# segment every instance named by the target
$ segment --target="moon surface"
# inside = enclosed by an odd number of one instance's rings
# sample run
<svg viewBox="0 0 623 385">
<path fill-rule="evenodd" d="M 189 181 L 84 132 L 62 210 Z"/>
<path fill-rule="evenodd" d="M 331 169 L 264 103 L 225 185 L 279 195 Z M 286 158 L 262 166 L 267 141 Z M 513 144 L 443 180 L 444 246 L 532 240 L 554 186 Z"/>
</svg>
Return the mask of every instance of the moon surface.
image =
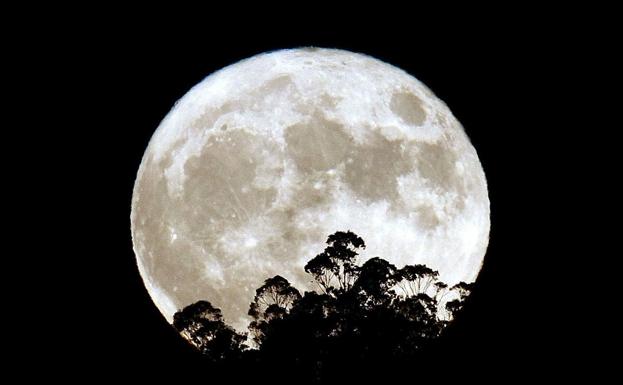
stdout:
<svg viewBox="0 0 623 385">
<path fill-rule="evenodd" d="M 156 305 L 170 323 L 176 311 L 202 298 L 221 308 L 227 323 L 242 331 L 249 323 L 247 312 L 256 290 L 266 278 L 281 274 L 302 292 L 313 289 L 310 276 L 302 270 L 306 262 L 324 249 L 327 236 L 333 232 L 351 230 L 363 238 L 367 247 L 358 260 L 362 262 L 377 255 L 399 266 L 420 263 L 440 271 L 440 279 L 449 284 L 477 279 L 488 244 L 490 221 L 486 179 L 477 155 L 462 127 L 445 104 L 417 79 L 397 68 L 371 57 L 341 50 L 311 48 L 284 50 L 258 55 L 229 66 L 205 78 L 178 101 L 156 130 L 142 159 L 133 191 L 131 221 L 133 244 L 141 276 Z"/>
</svg>

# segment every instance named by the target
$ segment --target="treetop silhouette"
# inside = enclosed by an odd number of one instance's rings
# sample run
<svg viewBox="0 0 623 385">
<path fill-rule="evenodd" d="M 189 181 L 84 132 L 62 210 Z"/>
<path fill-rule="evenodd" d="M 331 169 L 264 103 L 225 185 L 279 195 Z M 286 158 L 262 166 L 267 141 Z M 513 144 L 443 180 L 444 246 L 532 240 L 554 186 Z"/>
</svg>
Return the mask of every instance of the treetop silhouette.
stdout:
<svg viewBox="0 0 623 385">
<path fill-rule="evenodd" d="M 438 272 L 424 265 L 407 265 L 400 268 L 379 257 L 371 258 L 361 265 L 356 264 L 359 253 L 365 247 L 365 241 L 351 231 L 338 231 L 328 237 L 325 250 L 310 260 L 304 268 L 318 286 L 318 291 L 309 291 L 302 294 L 283 277 L 278 275 L 265 280 L 263 285 L 257 289 L 248 313 L 252 318 L 248 335 L 239 334 L 224 322 L 221 312 L 206 301 L 200 301 L 186 307 L 175 314 L 173 325 L 185 338 L 211 360 L 237 360 L 251 357 L 259 362 L 279 360 L 303 368 L 318 378 L 329 362 L 348 360 L 360 363 L 381 357 L 407 359 L 416 355 L 439 336 L 459 310 L 472 289 L 472 285 L 462 282 L 451 287 L 440 281 Z"/>
<path fill-rule="evenodd" d="M 292 287 L 286 279 L 278 275 L 265 281 L 264 285 L 257 289 L 254 299 L 250 306 L 248 314 L 254 319 L 250 325 L 249 329 L 256 343 L 261 343 L 264 335 L 264 330 L 271 321 L 284 318 L 295 302 L 301 298 L 300 294 L 296 288 Z"/>
<path fill-rule="evenodd" d="M 234 329 L 224 323 L 220 309 L 214 307 L 207 301 L 199 301 L 186 307 L 174 315 L 173 325 L 175 329 L 179 331 L 181 335 L 194 345 L 202 353 L 211 359 L 216 360 L 220 360 L 227 359 L 239 356 L 243 349 L 243 344 L 246 336 L 236 333 Z"/>
<path fill-rule="evenodd" d="M 338 231 L 328 237 L 327 242 L 328 245 L 323 252 L 319 254 L 308 262 L 304 267 L 305 271 L 313 276 L 320 289 L 327 293 L 331 292 L 335 293 L 348 291 L 351 287 L 358 274 L 359 268 L 355 263 L 359 250 L 365 248 L 365 243 L 360 237 L 350 231 L 344 232 Z"/>
</svg>

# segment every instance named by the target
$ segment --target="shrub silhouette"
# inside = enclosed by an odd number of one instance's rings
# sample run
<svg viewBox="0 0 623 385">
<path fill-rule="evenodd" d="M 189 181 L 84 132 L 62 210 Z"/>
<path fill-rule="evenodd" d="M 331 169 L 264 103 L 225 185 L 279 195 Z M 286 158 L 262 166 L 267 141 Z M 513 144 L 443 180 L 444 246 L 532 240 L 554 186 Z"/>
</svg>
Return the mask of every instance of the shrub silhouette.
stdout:
<svg viewBox="0 0 623 385">
<path fill-rule="evenodd" d="M 221 312 L 206 301 L 200 301 L 185 308 L 175 314 L 173 326 L 211 361 L 252 361 L 259 365 L 277 362 L 281 368 L 289 367 L 316 379 L 326 378 L 327 373 L 344 372 L 371 363 L 412 360 L 421 357 L 420 352 L 439 336 L 460 309 L 472 286 L 463 282 L 451 287 L 438 279 L 439 273 L 424 265 L 407 265 L 399 269 L 389 262 L 379 257 L 371 258 L 360 266 L 356 263 L 359 251 L 365 247 L 364 241 L 354 233 L 338 231 L 328 237 L 326 249 L 305 264 L 305 271 L 311 275 L 318 287 L 318 291 L 309 291 L 302 294 L 283 277 L 277 276 L 268 279 L 258 288 L 248 313 L 253 319 L 250 325 L 247 345 L 244 344 L 246 337 L 225 324 Z"/>
</svg>

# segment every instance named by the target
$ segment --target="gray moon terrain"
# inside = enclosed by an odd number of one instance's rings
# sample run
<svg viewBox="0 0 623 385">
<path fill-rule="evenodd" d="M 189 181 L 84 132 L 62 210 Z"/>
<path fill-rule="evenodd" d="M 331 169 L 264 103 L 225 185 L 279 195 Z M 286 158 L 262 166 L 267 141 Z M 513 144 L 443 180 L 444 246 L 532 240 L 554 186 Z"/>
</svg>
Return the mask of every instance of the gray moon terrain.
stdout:
<svg viewBox="0 0 623 385">
<path fill-rule="evenodd" d="M 292 49 L 263 54 L 238 62 L 205 78 L 178 101 L 154 133 L 140 165 L 133 193 L 131 219 L 133 245 L 141 275 L 153 300 L 169 322 L 176 311 L 202 298 L 222 309 L 226 322 L 242 331 L 249 323 L 247 312 L 256 290 L 266 278 L 281 274 L 302 292 L 315 288 L 302 266 L 324 249 L 327 236 L 333 232 L 351 230 L 364 239 L 367 247 L 358 261 L 380 256 L 400 267 L 421 262 L 440 272 L 440 279 L 449 284 L 477 279 L 487 247 L 490 223 L 486 179 L 477 155 L 462 127 L 444 103 L 416 79 L 398 68 L 368 56 L 333 49 Z"/>
</svg>

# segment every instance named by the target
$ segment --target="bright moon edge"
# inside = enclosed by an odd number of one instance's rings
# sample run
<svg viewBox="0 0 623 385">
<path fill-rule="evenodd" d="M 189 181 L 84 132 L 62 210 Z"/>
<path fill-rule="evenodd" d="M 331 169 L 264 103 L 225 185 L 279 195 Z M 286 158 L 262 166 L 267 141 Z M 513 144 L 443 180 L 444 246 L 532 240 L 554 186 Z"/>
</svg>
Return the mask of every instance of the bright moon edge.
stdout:
<svg viewBox="0 0 623 385">
<path fill-rule="evenodd" d="M 363 238 L 368 246 L 359 261 L 380 255 L 398 266 L 422 262 L 440 271 L 440 278 L 448 283 L 475 281 L 487 249 L 490 221 L 486 179 L 474 148 L 447 106 L 420 82 L 403 71 L 369 56 L 328 49 L 292 49 L 262 54 L 240 61 L 208 76 L 181 98 L 156 130 L 142 159 L 133 192 L 131 220 L 133 246 L 141 275 L 154 302 L 170 323 L 175 311 L 199 299 L 207 299 L 222 309 L 227 320 L 239 330 L 248 324 L 246 313 L 254 291 L 264 279 L 279 273 L 301 290 L 313 289 L 302 268 L 305 262 L 323 249 L 325 237 L 337 230 L 352 230 Z M 218 190 L 218 184 L 230 186 Z"/>
</svg>

